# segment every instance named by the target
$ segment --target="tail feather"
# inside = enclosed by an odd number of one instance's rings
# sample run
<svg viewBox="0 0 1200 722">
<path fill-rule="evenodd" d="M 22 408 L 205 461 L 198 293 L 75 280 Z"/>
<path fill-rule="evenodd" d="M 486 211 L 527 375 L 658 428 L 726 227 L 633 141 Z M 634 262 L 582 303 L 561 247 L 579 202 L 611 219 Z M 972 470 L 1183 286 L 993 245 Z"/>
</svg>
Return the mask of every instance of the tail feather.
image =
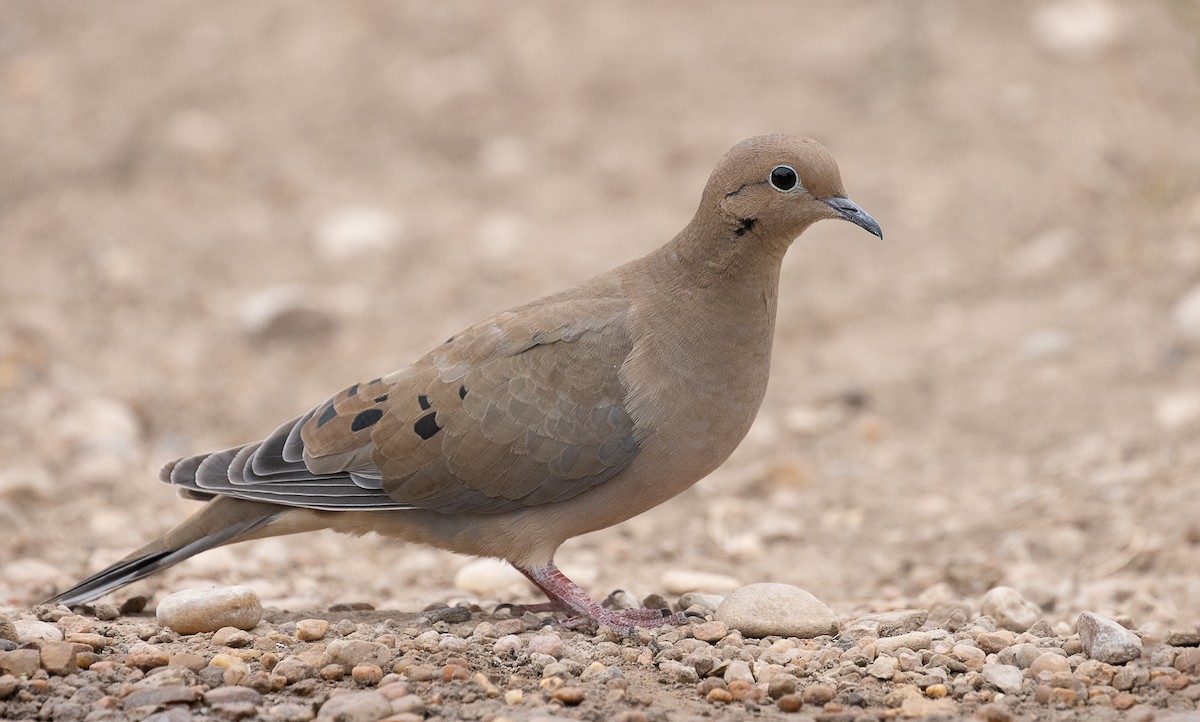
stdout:
<svg viewBox="0 0 1200 722">
<path fill-rule="evenodd" d="M 288 508 L 276 505 L 218 496 L 197 513 L 158 539 L 149 543 L 118 562 L 49 599 L 46 603 L 61 603 L 69 606 L 89 601 L 174 565 L 205 550 L 246 539 L 272 535 L 261 531 Z"/>
</svg>

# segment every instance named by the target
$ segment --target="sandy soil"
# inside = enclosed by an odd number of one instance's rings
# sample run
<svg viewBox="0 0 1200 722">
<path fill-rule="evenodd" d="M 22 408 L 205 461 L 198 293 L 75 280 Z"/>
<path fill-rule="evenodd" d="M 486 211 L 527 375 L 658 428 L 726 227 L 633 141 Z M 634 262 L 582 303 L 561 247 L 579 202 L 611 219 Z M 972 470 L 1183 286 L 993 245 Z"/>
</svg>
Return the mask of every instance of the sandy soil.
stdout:
<svg viewBox="0 0 1200 722">
<path fill-rule="evenodd" d="M 664 573 L 683 570 L 802 585 L 843 615 L 929 604 L 948 596 L 975 604 L 992 585 L 1013 585 L 1061 626 L 1090 609 L 1153 632 L 1200 623 L 1200 323 L 1176 317 L 1177 304 L 1200 280 L 1200 13 L 1188 2 L 1063 1 L 1052 3 L 837 2 L 532 4 L 215 2 L 96 5 L 53 2 L 7 3 L 0 34 L 0 604 L 24 608 L 167 528 L 193 508 L 154 480 L 162 460 L 257 438 L 347 384 L 394 369 L 482 315 L 576 282 L 664 242 L 689 218 L 711 165 L 732 142 L 759 132 L 804 132 L 833 150 L 852 196 L 884 225 L 884 243 L 847 224 L 821 224 L 794 246 L 785 265 L 772 385 L 756 426 L 731 461 L 692 490 L 632 522 L 567 543 L 558 562 L 592 592 L 664 593 Z M 133 589 L 161 593 L 199 581 L 250 584 L 270 606 L 308 612 L 345 600 L 405 611 L 464 596 L 453 575 L 468 560 L 445 553 L 318 534 L 211 553 Z M 527 588 L 500 592 L 533 601 Z"/>
</svg>

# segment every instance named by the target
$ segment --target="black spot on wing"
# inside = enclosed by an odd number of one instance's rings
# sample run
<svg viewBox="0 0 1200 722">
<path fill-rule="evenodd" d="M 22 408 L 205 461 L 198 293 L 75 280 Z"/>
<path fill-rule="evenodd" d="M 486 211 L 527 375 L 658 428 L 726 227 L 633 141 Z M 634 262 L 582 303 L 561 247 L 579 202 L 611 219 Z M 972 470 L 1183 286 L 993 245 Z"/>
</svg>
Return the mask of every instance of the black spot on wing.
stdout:
<svg viewBox="0 0 1200 722">
<path fill-rule="evenodd" d="M 381 403 L 387 400 L 388 398 L 388 394 L 384 394 L 374 399 L 374 403 Z"/>
<path fill-rule="evenodd" d="M 418 402 L 422 410 L 428 410 L 431 406 L 427 395 L 422 394 L 418 396 Z"/>
<path fill-rule="evenodd" d="M 317 420 L 317 428 L 319 428 L 323 425 L 337 416 L 337 412 L 332 403 L 320 414 Z"/>
<path fill-rule="evenodd" d="M 353 420 L 351 426 L 351 431 L 359 431 L 369 427 L 379 421 L 383 415 L 383 411 L 379 409 L 368 409 L 359 413 Z"/>
<path fill-rule="evenodd" d="M 356 383 L 348 389 L 347 388 L 346 395 L 348 397 L 352 397 L 357 395 L 359 390 L 359 384 Z"/>
<path fill-rule="evenodd" d="M 414 423 L 414 431 L 423 439 L 428 440 L 442 429 L 436 422 L 436 412 L 432 412 L 421 417 Z"/>
<path fill-rule="evenodd" d="M 460 400 L 465 398 L 468 392 L 464 385 L 460 385 L 460 389 L 459 389 L 458 393 Z"/>
</svg>

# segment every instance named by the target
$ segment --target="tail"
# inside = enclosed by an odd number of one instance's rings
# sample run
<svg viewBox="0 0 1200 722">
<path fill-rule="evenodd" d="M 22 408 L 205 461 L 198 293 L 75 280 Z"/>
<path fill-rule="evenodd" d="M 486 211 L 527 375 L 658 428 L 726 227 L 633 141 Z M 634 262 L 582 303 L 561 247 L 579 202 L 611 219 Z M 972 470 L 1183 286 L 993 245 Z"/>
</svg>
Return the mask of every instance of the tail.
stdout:
<svg viewBox="0 0 1200 722">
<path fill-rule="evenodd" d="M 204 506 L 200 511 L 158 539 L 149 543 L 108 568 L 78 583 L 69 589 L 49 599 L 46 603 L 61 603 L 69 606 L 89 601 L 174 565 L 194 555 L 215 547 L 244 540 L 297 531 L 296 529 L 281 529 L 277 532 L 264 529 L 289 509 L 280 505 L 222 497 L 217 497 Z"/>
</svg>

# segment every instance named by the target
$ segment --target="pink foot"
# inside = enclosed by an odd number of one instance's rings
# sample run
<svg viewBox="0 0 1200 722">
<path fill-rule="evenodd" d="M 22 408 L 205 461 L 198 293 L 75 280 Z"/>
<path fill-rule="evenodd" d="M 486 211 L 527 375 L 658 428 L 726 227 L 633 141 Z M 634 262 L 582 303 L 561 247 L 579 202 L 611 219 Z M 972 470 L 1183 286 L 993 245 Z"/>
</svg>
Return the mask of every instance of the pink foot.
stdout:
<svg viewBox="0 0 1200 722">
<path fill-rule="evenodd" d="M 591 622 L 597 626 L 606 625 L 624 636 L 633 636 L 636 628 L 653 628 L 670 624 L 678 624 L 688 621 L 684 614 L 673 614 L 665 609 L 633 609 L 607 610 L 590 597 L 585 591 L 568 578 L 551 562 L 544 566 L 531 569 L 516 567 L 550 599 L 552 607 L 570 612 L 577 615 L 561 622 L 564 626 L 575 627 Z"/>
</svg>

